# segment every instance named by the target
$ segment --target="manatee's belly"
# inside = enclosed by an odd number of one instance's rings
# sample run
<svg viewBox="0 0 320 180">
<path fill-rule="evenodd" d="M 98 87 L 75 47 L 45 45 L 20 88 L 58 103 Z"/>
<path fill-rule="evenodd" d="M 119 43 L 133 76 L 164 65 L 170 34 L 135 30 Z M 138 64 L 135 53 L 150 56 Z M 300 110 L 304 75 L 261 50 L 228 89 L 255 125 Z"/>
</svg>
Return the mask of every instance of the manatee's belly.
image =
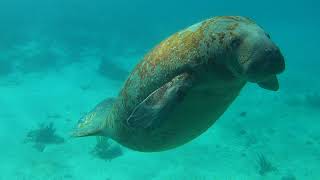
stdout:
<svg viewBox="0 0 320 180">
<path fill-rule="evenodd" d="M 169 114 L 166 119 L 162 119 L 160 126 L 150 130 L 150 129 L 138 134 L 133 135 L 126 146 L 139 151 L 161 151 L 171 149 L 184 144 L 190 141 L 205 132 L 225 111 L 237 96 L 242 86 L 232 91 L 230 89 L 218 90 L 213 89 L 201 90 L 191 90 L 180 104 L 175 107 L 173 111 Z"/>
<path fill-rule="evenodd" d="M 208 94 L 203 92 L 201 93 L 193 94 L 187 97 L 185 101 L 174 111 L 170 118 L 168 118 L 162 129 L 154 134 L 154 139 L 158 139 L 157 138 L 162 136 L 160 144 L 161 148 L 173 148 L 188 142 L 200 135 L 204 132 L 223 114 L 235 97 L 234 96 L 226 95 L 216 96 L 212 93 Z"/>
</svg>

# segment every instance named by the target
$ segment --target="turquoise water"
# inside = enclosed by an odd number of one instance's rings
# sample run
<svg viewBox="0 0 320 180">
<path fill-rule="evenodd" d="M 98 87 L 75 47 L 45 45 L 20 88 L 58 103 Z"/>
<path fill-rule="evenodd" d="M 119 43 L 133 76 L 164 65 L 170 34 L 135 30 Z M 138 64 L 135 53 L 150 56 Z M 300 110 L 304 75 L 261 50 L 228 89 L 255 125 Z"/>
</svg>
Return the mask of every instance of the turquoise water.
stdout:
<svg viewBox="0 0 320 180">
<path fill-rule="evenodd" d="M 320 180 L 320 113 L 319 52 L 320 3 L 314 0 L 300 1 L 211 1 L 207 0 L 189 1 L 174 1 L 164 0 L 160 2 L 141 0 L 136 1 L 112 0 L 107 1 L 61 0 L 50 1 L 0 0 L 0 169 L 0 180 L 52 180 L 188 180 L 237 179 L 306 180 Z M 178 148 L 164 152 L 148 153 L 137 152 L 126 148 L 110 140 L 93 137 L 81 138 L 71 138 L 70 134 L 79 119 L 105 98 L 117 96 L 128 74 L 143 56 L 147 52 L 158 43 L 173 33 L 200 21 L 217 15 L 238 15 L 250 17 L 265 29 L 280 48 L 286 60 L 286 71 L 279 76 L 280 90 L 276 92 L 267 91 L 249 83 L 244 87 L 239 96 L 217 122 L 206 132 L 191 142 Z"/>
</svg>

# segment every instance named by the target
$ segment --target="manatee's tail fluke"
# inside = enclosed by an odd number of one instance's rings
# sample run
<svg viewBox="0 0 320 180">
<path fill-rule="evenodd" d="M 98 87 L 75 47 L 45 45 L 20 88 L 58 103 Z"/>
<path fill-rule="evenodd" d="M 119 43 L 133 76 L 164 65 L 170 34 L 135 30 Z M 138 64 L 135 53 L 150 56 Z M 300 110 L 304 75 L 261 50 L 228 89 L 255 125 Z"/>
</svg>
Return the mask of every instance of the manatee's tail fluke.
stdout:
<svg viewBox="0 0 320 180">
<path fill-rule="evenodd" d="M 80 119 L 76 127 L 73 131 L 71 135 L 71 136 L 75 137 L 92 136 L 101 136 L 105 135 L 104 130 L 105 132 L 105 126 L 107 115 L 112 106 L 114 99 L 112 98 L 107 98 L 96 106 L 95 108 Z"/>
</svg>

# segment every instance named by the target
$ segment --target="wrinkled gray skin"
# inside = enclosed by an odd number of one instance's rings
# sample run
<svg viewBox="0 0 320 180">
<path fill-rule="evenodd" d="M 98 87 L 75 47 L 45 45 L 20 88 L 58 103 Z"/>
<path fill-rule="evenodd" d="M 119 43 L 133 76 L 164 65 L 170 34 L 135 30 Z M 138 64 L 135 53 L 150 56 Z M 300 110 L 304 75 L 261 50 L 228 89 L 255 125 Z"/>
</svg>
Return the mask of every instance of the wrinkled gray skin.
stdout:
<svg viewBox="0 0 320 180">
<path fill-rule="evenodd" d="M 285 69 L 284 59 L 279 49 L 272 41 L 269 36 L 263 29 L 248 18 L 233 16 L 222 16 L 206 20 L 181 31 L 171 36 L 162 42 L 147 54 L 131 73 L 117 98 L 111 107 L 105 101 L 101 103 L 82 119 L 73 133 L 74 136 L 100 135 L 109 137 L 127 147 L 138 151 L 151 152 L 168 150 L 182 145 L 197 137 L 207 130 L 225 111 L 238 95 L 240 91 L 247 82 L 257 83 L 262 88 L 275 91 L 280 87 L 276 76 Z"/>
</svg>

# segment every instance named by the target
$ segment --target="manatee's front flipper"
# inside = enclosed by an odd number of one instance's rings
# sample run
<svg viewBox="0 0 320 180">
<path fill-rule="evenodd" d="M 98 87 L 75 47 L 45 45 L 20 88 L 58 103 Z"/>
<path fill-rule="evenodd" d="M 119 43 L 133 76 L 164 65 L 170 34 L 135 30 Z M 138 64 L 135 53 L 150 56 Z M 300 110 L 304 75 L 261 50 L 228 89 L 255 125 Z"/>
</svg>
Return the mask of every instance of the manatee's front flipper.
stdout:
<svg viewBox="0 0 320 180">
<path fill-rule="evenodd" d="M 189 74 L 186 73 L 179 75 L 174 78 L 169 82 L 165 84 L 153 92 L 135 108 L 127 120 L 127 125 L 132 128 L 145 128 L 156 127 L 162 120 L 166 118 L 166 116 L 174 107 L 177 104 L 183 99 L 188 91 L 192 85 L 192 78 Z"/>
<path fill-rule="evenodd" d="M 104 129 L 108 112 L 111 108 L 114 101 L 114 99 L 112 98 L 107 98 L 96 106 L 93 110 L 88 113 L 83 117 L 79 120 L 78 124 L 74 131 L 72 132 L 72 136 L 77 137 L 93 135 L 97 135 L 101 134 L 103 129 Z"/>
<path fill-rule="evenodd" d="M 279 89 L 279 83 L 277 78 L 275 74 L 274 76 L 273 76 L 269 78 L 264 81 L 258 83 L 258 85 L 262 88 L 269 90 L 276 91 Z"/>
</svg>

